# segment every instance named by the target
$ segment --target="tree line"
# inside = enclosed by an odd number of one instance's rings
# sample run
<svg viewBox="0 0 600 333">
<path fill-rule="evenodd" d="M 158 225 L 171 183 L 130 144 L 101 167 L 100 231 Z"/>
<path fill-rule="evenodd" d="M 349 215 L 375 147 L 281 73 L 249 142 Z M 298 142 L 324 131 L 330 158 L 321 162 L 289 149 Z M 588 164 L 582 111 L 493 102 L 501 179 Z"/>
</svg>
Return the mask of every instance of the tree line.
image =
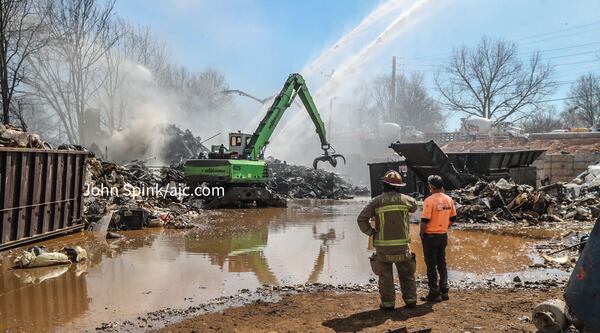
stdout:
<svg viewBox="0 0 600 333">
<path fill-rule="evenodd" d="M 150 89 L 178 95 L 174 108 L 184 111 L 184 116 L 204 119 L 206 123 L 218 123 L 232 103 L 231 97 L 220 92 L 228 89 L 224 74 L 215 70 L 193 72 L 173 62 L 167 46 L 149 27 L 133 24 L 117 16 L 114 8 L 116 0 L 0 0 L 0 95 L 2 103 L 2 122 L 30 129 L 54 141 L 88 144 L 100 136 L 110 136 L 128 126 L 136 115 L 132 113 L 132 97 Z M 484 37 L 473 47 L 463 46 L 455 49 L 444 66 L 434 76 L 435 87 L 427 87 L 422 73 L 379 76 L 371 80 L 354 95 L 353 107 L 363 126 L 370 128 L 383 122 L 394 122 L 426 132 L 445 131 L 448 111 L 491 119 L 496 122 L 516 122 L 529 131 L 545 131 L 566 127 L 592 127 L 600 123 L 600 76 L 594 73 L 582 74 L 572 85 L 561 107 L 550 98 L 558 84 L 554 79 L 555 68 L 535 51 L 527 57 L 522 57 L 515 42 Z"/>
<path fill-rule="evenodd" d="M 555 70 L 551 63 L 543 60 L 540 52 L 533 52 L 526 58 L 521 57 L 516 43 L 504 40 L 483 37 L 475 47 L 462 46 L 453 50 L 445 65 L 434 74 L 434 87 L 426 88 L 423 74 L 418 73 L 408 76 L 404 74 L 398 75 L 393 85 L 391 75 L 380 76 L 370 82 L 368 96 L 363 103 L 363 107 L 370 107 L 384 121 L 396 121 L 404 125 L 409 125 L 425 132 L 433 132 L 445 130 L 447 112 L 457 112 L 465 116 L 475 116 L 490 119 L 497 123 L 506 121 L 520 125 L 528 132 L 541 132 L 570 127 L 591 127 L 598 126 L 600 122 L 600 76 L 592 72 L 582 75 L 571 85 L 567 96 L 556 99 L 551 98 L 559 84 L 554 78 Z M 432 97 L 432 92 L 438 93 L 438 98 Z M 556 102 L 563 102 L 562 107 Z"/>
<path fill-rule="evenodd" d="M 176 108 L 209 118 L 231 104 L 231 98 L 220 92 L 228 88 L 223 74 L 215 70 L 193 72 L 171 61 L 167 46 L 148 27 L 132 24 L 115 14 L 115 0 L 0 0 L 0 87 L 2 102 L 2 122 L 45 133 L 51 140 L 82 144 L 88 144 L 95 139 L 93 135 L 110 135 L 126 126 L 136 116 L 131 113 L 131 97 L 139 87 L 140 82 L 151 86 L 157 91 L 171 92 L 179 95 Z"/>
</svg>

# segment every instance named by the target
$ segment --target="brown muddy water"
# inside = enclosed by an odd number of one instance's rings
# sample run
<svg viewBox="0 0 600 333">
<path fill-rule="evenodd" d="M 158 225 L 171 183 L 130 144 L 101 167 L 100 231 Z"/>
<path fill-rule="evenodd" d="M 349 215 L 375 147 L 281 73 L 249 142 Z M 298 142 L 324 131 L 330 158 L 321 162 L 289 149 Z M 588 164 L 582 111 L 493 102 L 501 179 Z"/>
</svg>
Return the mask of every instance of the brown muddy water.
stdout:
<svg viewBox="0 0 600 333">
<path fill-rule="evenodd" d="M 367 283 L 373 276 L 367 259 L 370 251 L 367 237 L 359 232 L 355 219 L 366 200 L 336 201 L 290 201 L 288 208 L 209 211 L 201 214 L 198 228 L 184 231 L 180 230 L 148 229 L 136 232 L 123 232 L 127 239 L 107 240 L 86 232 L 40 243 L 52 250 L 68 245 L 80 244 L 88 250 L 89 261 L 75 265 L 17 270 L 10 269 L 16 250 L 1 255 L 0 302 L 0 330 L 33 332 L 52 331 L 91 331 L 103 322 L 132 319 L 141 314 L 167 307 L 183 308 L 223 296 L 235 295 L 242 289 L 253 289 L 264 284 L 277 285 L 317 282 L 336 284 L 351 283 Z M 483 279 L 510 280 L 517 274 L 524 280 L 560 274 L 551 270 L 532 270 L 527 267 L 541 260 L 531 248 L 539 240 L 479 231 L 451 230 L 447 254 L 451 280 L 479 280 Z M 418 274 L 423 275 L 425 271 L 417 225 L 413 225 L 411 246 L 418 258 Z"/>
</svg>

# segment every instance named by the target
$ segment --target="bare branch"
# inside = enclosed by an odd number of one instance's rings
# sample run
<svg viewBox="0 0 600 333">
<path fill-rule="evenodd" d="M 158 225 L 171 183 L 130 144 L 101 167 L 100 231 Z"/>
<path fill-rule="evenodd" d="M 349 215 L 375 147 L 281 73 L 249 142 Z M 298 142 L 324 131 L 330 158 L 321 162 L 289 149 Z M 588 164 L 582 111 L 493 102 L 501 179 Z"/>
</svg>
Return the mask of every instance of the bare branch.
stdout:
<svg viewBox="0 0 600 333">
<path fill-rule="evenodd" d="M 570 99 L 568 100 L 567 107 L 572 110 L 573 114 L 570 121 L 572 127 L 581 126 L 592 127 L 600 124 L 600 78 L 597 74 L 589 73 L 579 77 L 577 81 L 572 85 L 569 95 Z"/>
<path fill-rule="evenodd" d="M 0 95 L 2 102 L 2 117 L 5 124 L 9 124 L 11 112 L 20 122 L 22 126 L 26 126 L 21 111 L 24 104 L 23 99 L 24 93 L 19 97 L 13 106 L 13 100 L 20 84 L 25 81 L 25 76 L 27 72 L 27 62 L 31 55 L 38 51 L 47 41 L 43 32 L 43 22 L 50 9 L 44 1 L 26 0 L 2 0 L 0 4 Z"/>
<path fill-rule="evenodd" d="M 56 113 L 63 124 L 71 142 L 86 144 L 85 125 L 97 128 L 97 124 L 86 123 L 86 114 L 88 109 L 93 109 L 90 103 L 94 95 L 103 84 L 106 76 L 101 60 L 114 45 L 120 36 L 113 33 L 111 29 L 113 18 L 114 0 L 55 0 L 51 9 L 44 22 L 44 28 L 49 37 L 50 41 L 43 49 L 43 56 L 38 54 L 32 62 L 35 75 L 31 82 L 39 97 L 45 103 Z"/>
<path fill-rule="evenodd" d="M 441 95 L 445 105 L 451 110 L 495 120 L 501 122 L 509 119 L 518 112 L 526 110 L 532 111 L 538 109 L 543 98 L 552 93 L 554 85 L 551 81 L 552 69 L 550 65 L 542 63 L 539 54 L 534 54 L 529 61 L 528 66 L 524 66 L 521 60 L 517 58 L 518 51 L 515 44 L 501 40 L 493 40 L 484 36 L 475 49 L 462 48 L 454 52 L 447 67 L 435 76 L 435 83 Z"/>
<path fill-rule="evenodd" d="M 398 115 L 393 119 L 401 119 L 401 126 L 411 126 L 418 130 L 430 132 L 433 131 L 441 131 L 445 126 L 445 118 L 439 105 L 429 94 L 424 84 L 424 76 L 417 74 L 408 77 L 400 73 L 396 79 L 396 98 L 395 103 L 392 107 L 392 112 Z M 374 109 L 383 110 L 387 110 L 391 102 L 391 76 L 383 76 L 375 79 L 372 84 L 372 92 L 375 104 Z"/>
</svg>

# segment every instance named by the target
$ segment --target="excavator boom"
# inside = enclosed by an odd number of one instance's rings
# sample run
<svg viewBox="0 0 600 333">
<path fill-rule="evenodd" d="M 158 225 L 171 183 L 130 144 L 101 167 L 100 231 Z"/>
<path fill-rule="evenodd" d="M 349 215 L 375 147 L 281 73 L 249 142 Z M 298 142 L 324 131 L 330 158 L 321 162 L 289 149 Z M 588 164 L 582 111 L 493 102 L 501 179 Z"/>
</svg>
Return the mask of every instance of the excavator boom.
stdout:
<svg viewBox="0 0 600 333">
<path fill-rule="evenodd" d="M 238 133 L 229 133 L 229 148 L 222 144 L 213 146 L 208 156 L 202 155 L 198 158 L 186 161 L 184 168 L 187 183 L 190 188 L 195 188 L 205 186 L 219 186 L 225 189 L 225 193 L 203 198 L 204 207 L 210 209 L 224 207 L 241 207 L 255 203 L 258 206 L 285 207 L 288 202 L 267 188 L 266 184 L 269 179 L 269 170 L 264 160 L 264 152 L 275 129 L 285 112 L 298 96 L 306 109 L 319 137 L 324 154 L 314 160 L 313 166 L 316 170 L 318 162 L 327 162 L 336 167 L 339 158 L 346 162 L 343 156 L 335 153 L 327 140 L 326 129 L 313 100 L 307 88 L 304 80 L 300 74 L 291 74 L 268 110 L 266 114 L 253 134 Z M 224 93 L 241 93 L 238 91 L 224 91 Z"/>
<path fill-rule="evenodd" d="M 345 158 L 339 154 L 335 154 L 327 140 L 325 126 L 315 105 L 311 95 L 302 76 L 298 73 L 294 73 L 289 76 L 280 92 L 255 131 L 252 136 L 249 143 L 245 146 L 244 154 L 253 160 L 263 159 L 264 151 L 269 140 L 280 120 L 285 112 L 293 102 L 296 96 L 299 96 L 315 127 L 321 143 L 321 147 L 324 151 L 324 155 L 315 159 L 312 166 L 316 168 L 319 161 L 328 161 L 334 168 L 337 164 L 337 158 L 342 158 L 345 164 Z"/>
</svg>

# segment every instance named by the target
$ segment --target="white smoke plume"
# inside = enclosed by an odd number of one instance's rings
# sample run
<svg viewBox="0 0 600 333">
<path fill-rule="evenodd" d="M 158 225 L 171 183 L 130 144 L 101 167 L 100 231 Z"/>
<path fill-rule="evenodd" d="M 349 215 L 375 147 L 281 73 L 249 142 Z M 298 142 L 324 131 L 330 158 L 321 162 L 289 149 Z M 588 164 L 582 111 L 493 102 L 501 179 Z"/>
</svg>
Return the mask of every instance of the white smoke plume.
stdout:
<svg viewBox="0 0 600 333">
<path fill-rule="evenodd" d="M 305 78 L 322 118 L 332 133 L 328 133 L 329 140 L 339 153 L 346 154 L 350 165 L 360 165 L 356 171 L 338 167 L 337 171 L 353 176 L 366 174 L 366 162 L 374 155 L 382 156 L 385 152 L 385 143 L 389 144 L 393 138 L 385 138 L 376 143 L 383 146 L 383 152 L 368 145 L 369 139 L 378 137 L 377 128 L 369 128 L 364 133 L 365 121 L 375 121 L 366 113 L 366 109 L 361 110 L 363 100 L 368 98 L 368 83 L 383 66 L 388 64 L 395 53 L 394 44 L 402 35 L 416 26 L 424 16 L 427 10 L 434 2 L 429 0 L 399 1 L 391 0 L 380 5 L 357 26 L 332 45 L 313 61 L 305 66 L 301 72 Z M 317 137 L 314 133 L 314 126 L 305 111 L 296 109 L 284 117 L 268 148 L 268 154 L 298 164 L 310 164 L 313 158 L 321 154 L 320 145 Z M 253 123 L 258 123 L 256 118 Z"/>
</svg>

